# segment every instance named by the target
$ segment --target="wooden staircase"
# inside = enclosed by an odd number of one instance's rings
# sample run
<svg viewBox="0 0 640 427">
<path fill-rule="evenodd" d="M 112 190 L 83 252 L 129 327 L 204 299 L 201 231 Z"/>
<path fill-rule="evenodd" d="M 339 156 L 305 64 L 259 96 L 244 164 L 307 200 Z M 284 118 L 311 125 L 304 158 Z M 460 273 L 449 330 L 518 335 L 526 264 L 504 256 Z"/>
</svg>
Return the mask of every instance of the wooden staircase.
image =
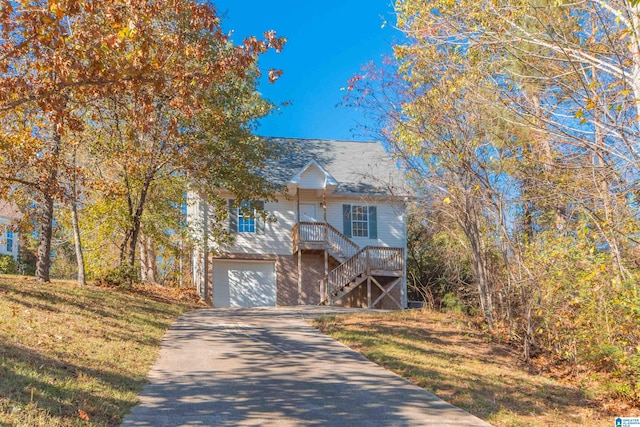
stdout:
<svg viewBox="0 0 640 427">
<path fill-rule="evenodd" d="M 368 287 L 367 307 L 372 308 L 386 296 L 392 299 L 399 307 L 403 308 L 401 304 L 388 293 L 401 282 L 404 272 L 404 250 L 400 248 L 394 248 L 375 246 L 368 246 L 361 248 L 345 235 L 329 224 L 312 222 L 301 222 L 295 225 L 293 231 L 294 252 L 307 249 L 312 250 L 324 250 L 334 259 L 340 263 L 337 267 L 330 271 L 321 284 L 321 299 L 320 304 L 331 305 L 342 299 L 366 282 Z M 374 302 L 371 297 L 371 287 L 372 283 L 380 289 L 381 293 Z M 385 287 L 378 281 L 379 276 L 395 277 L 393 281 Z"/>
</svg>

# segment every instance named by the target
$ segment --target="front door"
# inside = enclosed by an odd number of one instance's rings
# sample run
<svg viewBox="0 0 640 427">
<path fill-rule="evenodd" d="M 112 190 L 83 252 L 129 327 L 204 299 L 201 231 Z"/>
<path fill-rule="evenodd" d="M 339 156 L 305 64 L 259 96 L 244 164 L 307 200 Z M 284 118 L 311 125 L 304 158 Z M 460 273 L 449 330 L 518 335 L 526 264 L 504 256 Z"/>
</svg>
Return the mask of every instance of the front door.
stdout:
<svg viewBox="0 0 640 427">
<path fill-rule="evenodd" d="M 299 206 L 300 212 L 300 222 L 319 222 L 317 216 L 316 204 L 305 204 L 301 203 Z"/>
</svg>

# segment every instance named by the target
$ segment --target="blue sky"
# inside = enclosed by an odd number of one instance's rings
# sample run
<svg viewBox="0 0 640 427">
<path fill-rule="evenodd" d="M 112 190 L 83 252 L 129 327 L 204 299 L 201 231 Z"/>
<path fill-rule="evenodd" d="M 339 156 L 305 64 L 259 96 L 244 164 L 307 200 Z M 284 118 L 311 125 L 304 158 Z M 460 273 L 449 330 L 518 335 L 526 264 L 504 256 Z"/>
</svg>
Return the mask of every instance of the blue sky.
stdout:
<svg viewBox="0 0 640 427">
<path fill-rule="evenodd" d="M 391 45 L 401 34 L 394 29 L 393 0 L 326 0 L 321 2 L 290 1 L 224 0 L 212 0 L 216 7 L 223 16 L 223 29 L 228 32 L 234 30 L 233 40 L 237 43 L 249 35 L 261 36 L 266 31 L 272 29 L 289 40 L 281 54 L 269 53 L 263 58 L 260 65 L 263 69 L 276 68 L 283 70 L 281 78 L 275 84 L 261 83 L 260 92 L 276 104 L 291 100 L 291 105 L 282 108 L 281 112 L 261 120 L 261 124 L 257 133 L 264 136 L 350 140 L 370 140 L 373 136 L 366 135 L 357 125 L 368 123 L 362 111 L 336 105 L 341 103 L 345 92 L 339 89 L 347 86 L 347 80 L 360 70 L 361 66 L 372 60 L 378 63 L 382 62 L 382 55 L 391 55 Z M 385 19 L 388 24 L 381 28 Z"/>
</svg>

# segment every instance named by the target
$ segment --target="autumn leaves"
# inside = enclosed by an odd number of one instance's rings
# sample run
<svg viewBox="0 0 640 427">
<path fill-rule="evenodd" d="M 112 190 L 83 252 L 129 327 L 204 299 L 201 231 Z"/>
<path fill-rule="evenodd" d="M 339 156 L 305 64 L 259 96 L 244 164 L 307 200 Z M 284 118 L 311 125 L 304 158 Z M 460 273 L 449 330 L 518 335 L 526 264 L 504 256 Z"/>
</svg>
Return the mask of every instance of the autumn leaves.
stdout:
<svg viewBox="0 0 640 427">
<path fill-rule="evenodd" d="M 39 229 L 38 278 L 49 281 L 51 245 L 55 209 L 80 208 L 78 233 L 85 234 L 84 228 L 96 230 L 108 222 L 111 235 L 107 242 L 92 242 L 91 246 L 119 247 L 111 266 L 133 265 L 147 205 L 159 189 L 157 185 L 182 187 L 173 194 L 184 194 L 187 174 L 211 186 L 224 184 L 229 174 L 219 175 L 222 153 L 232 156 L 236 180 L 228 184 L 230 188 L 250 192 L 243 179 L 265 153 L 249 136 L 250 123 L 270 110 L 272 105 L 259 97 L 256 88 L 261 72 L 257 62 L 260 55 L 271 49 L 280 51 L 286 41 L 271 30 L 261 38 L 251 37 L 235 46 L 220 25 L 220 19 L 213 5 L 189 0 L 146 1 L 112 0 L 97 1 L 63 0 L 20 2 L 1 0 L 0 6 L 0 115 L 5 131 L 0 138 L 0 195 L 20 200 L 28 207 L 33 199 L 37 207 L 32 218 Z M 102 202 L 110 205 L 108 217 L 99 224 L 82 224 L 82 211 L 97 208 Z M 268 70 L 268 81 L 275 81 L 280 74 L 279 70 Z M 161 233 L 149 224 L 148 233 Z M 96 232 L 88 236 L 91 240 L 101 234 Z"/>
</svg>

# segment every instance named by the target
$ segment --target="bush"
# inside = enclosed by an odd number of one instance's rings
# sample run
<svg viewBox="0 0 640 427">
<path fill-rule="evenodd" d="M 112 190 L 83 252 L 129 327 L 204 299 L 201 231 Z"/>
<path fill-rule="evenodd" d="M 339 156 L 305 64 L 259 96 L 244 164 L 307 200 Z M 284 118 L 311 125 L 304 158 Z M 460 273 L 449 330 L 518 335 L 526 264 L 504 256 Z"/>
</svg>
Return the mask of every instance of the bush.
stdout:
<svg viewBox="0 0 640 427">
<path fill-rule="evenodd" d="M 108 271 L 103 275 L 96 279 L 98 283 L 110 286 L 116 286 L 128 288 L 137 280 L 137 275 L 135 267 L 132 267 L 128 265 L 122 265 Z"/>
<path fill-rule="evenodd" d="M 0 255 L 0 274 L 17 274 L 17 265 L 15 260 L 11 255 Z"/>
<path fill-rule="evenodd" d="M 466 313 L 466 308 L 464 303 L 458 296 L 453 293 L 446 293 L 443 297 L 441 302 L 442 304 L 443 311 L 448 312 L 452 312 L 462 314 Z"/>
</svg>

